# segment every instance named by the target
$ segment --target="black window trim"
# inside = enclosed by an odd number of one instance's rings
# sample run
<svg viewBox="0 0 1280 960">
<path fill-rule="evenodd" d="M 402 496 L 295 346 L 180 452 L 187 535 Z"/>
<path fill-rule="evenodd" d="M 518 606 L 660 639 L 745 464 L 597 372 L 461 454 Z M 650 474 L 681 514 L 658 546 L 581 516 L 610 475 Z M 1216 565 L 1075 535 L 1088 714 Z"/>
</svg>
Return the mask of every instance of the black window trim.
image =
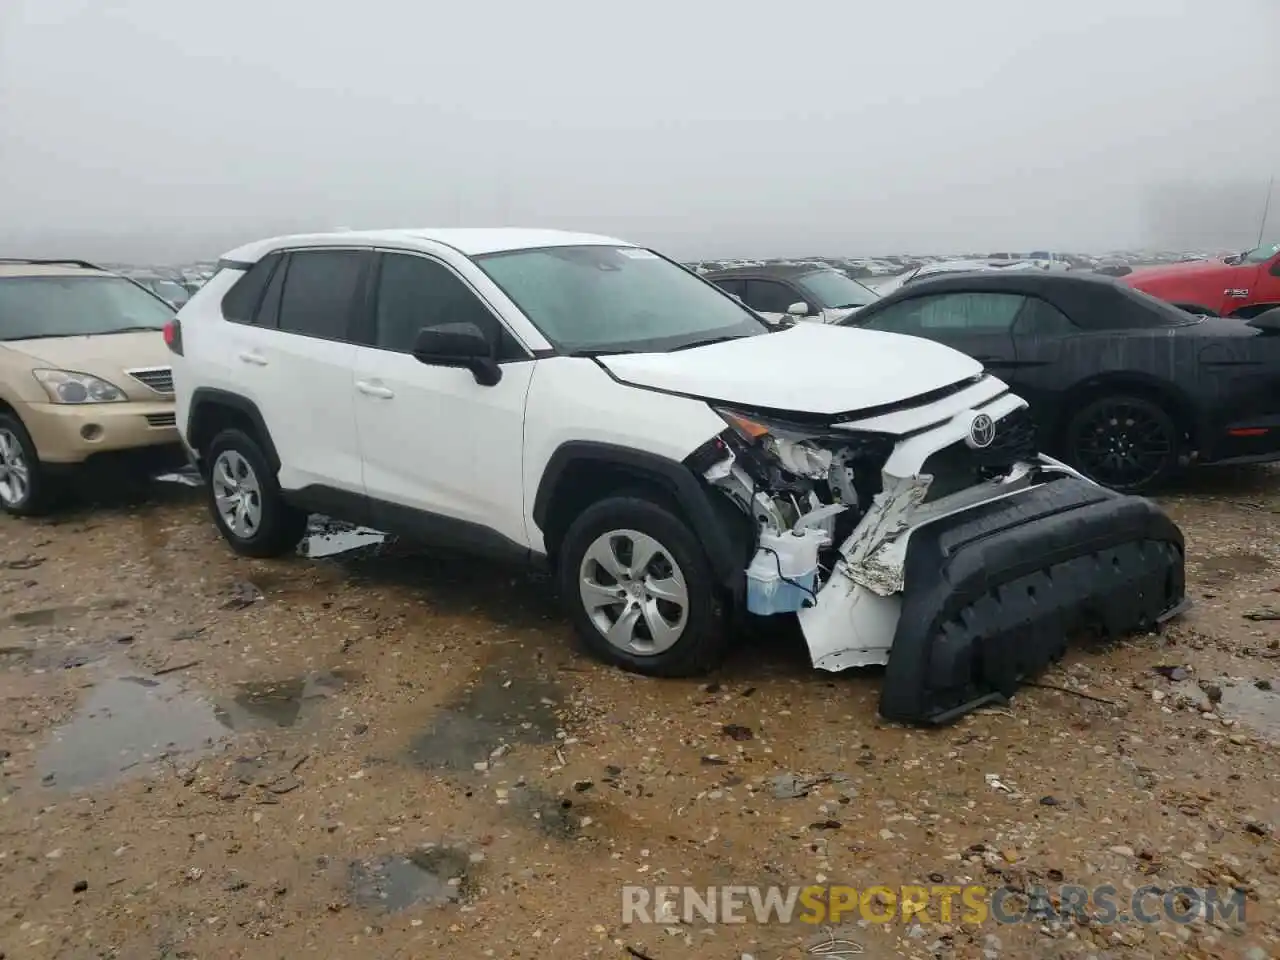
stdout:
<svg viewBox="0 0 1280 960">
<path fill-rule="evenodd" d="M 408 255 L 418 257 L 443 267 L 462 283 L 466 288 L 493 317 L 501 329 L 505 331 L 513 343 L 524 355 L 495 361 L 500 365 L 538 360 L 538 354 L 526 344 L 489 300 L 464 276 L 445 260 L 428 252 L 417 249 L 392 247 L 379 244 L 371 249 L 376 259 L 371 269 L 366 292 L 363 325 L 354 331 L 365 339 L 359 345 L 366 348 L 388 353 L 411 355 L 408 351 L 397 350 L 375 344 L 377 329 L 377 300 L 384 257 L 388 255 Z"/>
<path fill-rule="evenodd" d="M 282 254 L 281 262 L 286 272 L 281 292 L 281 307 L 283 307 L 283 294 L 287 292 L 288 270 L 294 254 L 313 252 L 348 252 L 360 254 L 362 261 L 356 289 L 349 305 L 345 326 L 345 338 L 321 336 L 313 333 L 284 329 L 279 326 L 280 311 L 277 316 L 277 326 L 269 328 L 261 327 L 257 321 L 267 289 L 265 285 L 254 313 L 254 326 L 281 334 L 358 347 L 364 345 L 354 338 L 360 328 L 360 317 L 367 306 L 373 247 L 343 244 L 339 245 L 312 245 L 281 248 L 270 252 Z M 280 269 L 279 263 L 268 278 L 267 287 L 274 278 L 275 270 Z"/>
</svg>

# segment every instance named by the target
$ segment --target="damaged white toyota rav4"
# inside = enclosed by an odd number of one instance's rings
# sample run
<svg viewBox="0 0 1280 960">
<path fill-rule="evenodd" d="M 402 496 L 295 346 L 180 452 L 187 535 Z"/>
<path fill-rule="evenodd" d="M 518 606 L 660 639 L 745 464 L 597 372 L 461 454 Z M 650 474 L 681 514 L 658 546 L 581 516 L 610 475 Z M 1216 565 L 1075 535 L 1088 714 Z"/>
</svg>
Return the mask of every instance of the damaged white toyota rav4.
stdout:
<svg viewBox="0 0 1280 960">
<path fill-rule="evenodd" d="M 174 360 L 178 425 L 207 483 L 213 519 L 235 551 L 258 558 L 293 551 L 313 511 L 406 537 L 549 564 L 578 634 L 598 657 L 636 672 L 672 676 L 703 672 L 723 656 L 738 614 L 797 615 L 816 668 L 887 664 L 879 712 L 895 721 L 943 722 L 1013 690 L 1062 652 L 1069 635 L 1095 628 L 1112 635 L 1153 626 L 1185 606 L 1183 541 L 1179 529 L 1150 501 L 1105 490 L 1037 452 L 1025 403 L 971 358 L 923 339 L 814 324 L 770 325 L 709 282 L 661 255 L 619 240 L 561 232 L 497 229 L 380 231 L 281 237 L 235 249 L 165 332 Z"/>
</svg>

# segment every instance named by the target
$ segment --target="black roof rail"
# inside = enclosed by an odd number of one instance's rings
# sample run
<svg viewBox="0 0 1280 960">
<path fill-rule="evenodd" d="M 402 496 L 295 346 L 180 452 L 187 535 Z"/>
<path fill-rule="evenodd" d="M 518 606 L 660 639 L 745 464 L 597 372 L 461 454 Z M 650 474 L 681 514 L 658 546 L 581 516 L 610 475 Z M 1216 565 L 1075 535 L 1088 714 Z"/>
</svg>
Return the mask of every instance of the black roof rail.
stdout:
<svg viewBox="0 0 1280 960">
<path fill-rule="evenodd" d="M 24 258 L 0 257 L 0 263 L 24 264 L 33 265 L 69 265 L 107 272 L 103 267 L 83 260 L 71 258 Z"/>
</svg>

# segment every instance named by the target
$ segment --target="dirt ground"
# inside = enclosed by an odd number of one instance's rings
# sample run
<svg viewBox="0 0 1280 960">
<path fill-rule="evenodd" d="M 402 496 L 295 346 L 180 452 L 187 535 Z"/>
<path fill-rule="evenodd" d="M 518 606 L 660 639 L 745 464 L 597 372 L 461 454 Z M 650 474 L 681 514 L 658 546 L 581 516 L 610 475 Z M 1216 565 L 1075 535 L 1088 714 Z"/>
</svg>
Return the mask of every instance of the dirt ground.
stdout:
<svg viewBox="0 0 1280 960">
<path fill-rule="evenodd" d="M 1280 956 L 1280 854 L 1277 850 L 1280 620 L 1264 619 L 1280 602 L 1280 473 L 1261 469 L 1199 472 L 1163 501 L 1187 533 L 1193 611 L 1158 634 L 1072 654 L 1066 663 L 1004 708 L 983 710 L 944 730 L 911 730 L 877 721 L 877 673 L 817 674 L 798 640 L 787 633 L 745 641 L 718 675 L 696 681 L 652 681 L 600 666 L 577 652 L 545 580 L 321 529 L 294 559 L 266 562 L 238 559 L 220 542 L 197 490 L 165 482 L 39 521 L 0 521 L 0 958 L 590 957 L 625 958 L 934 957 L 1248 957 Z M 830 931 L 803 924 L 622 923 L 622 885 L 1005 884 L 1059 884 L 1241 888 L 1248 896 L 1245 919 L 1108 925 L 1082 922 L 878 924 L 851 920 Z M 844 952 L 815 945 L 837 936 Z"/>
</svg>

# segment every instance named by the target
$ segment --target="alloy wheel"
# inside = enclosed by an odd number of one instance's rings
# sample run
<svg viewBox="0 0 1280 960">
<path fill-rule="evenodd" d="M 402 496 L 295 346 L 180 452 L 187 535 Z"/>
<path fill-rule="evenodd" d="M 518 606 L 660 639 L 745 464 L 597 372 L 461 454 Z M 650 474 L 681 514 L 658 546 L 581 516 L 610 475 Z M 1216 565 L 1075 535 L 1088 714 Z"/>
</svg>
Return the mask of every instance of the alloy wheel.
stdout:
<svg viewBox="0 0 1280 960">
<path fill-rule="evenodd" d="M 239 453 L 234 450 L 224 450 L 216 457 L 211 472 L 211 486 L 217 510 L 227 528 L 239 539 L 249 539 L 260 529 L 262 518 L 262 498 L 260 484 L 249 462 Z"/>
<path fill-rule="evenodd" d="M 579 590 L 582 603 L 592 624 L 610 644 L 633 655 L 652 656 L 670 649 L 682 636 L 688 619 L 689 591 L 682 571 L 667 548 L 654 538 L 634 530 L 622 529 L 607 532 L 594 540 L 583 556 L 579 573 Z"/>
<path fill-rule="evenodd" d="M 1144 404 L 1117 401 L 1101 405 L 1077 427 L 1075 445 L 1079 468 L 1102 485 L 1122 489 L 1136 489 L 1155 480 L 1163 471 L 1175 449 L 1175 439 L 1168 431 L 1167 423 Z"/>
<path fill-rule="evenodd" d="M 0 428 L 0 499 L 7 507 L 17 507 L 24 503 L 30 494 L 30 466 L 27 462 L 20 439 L 13 431 L 7 428 Z"/>
</svg>

